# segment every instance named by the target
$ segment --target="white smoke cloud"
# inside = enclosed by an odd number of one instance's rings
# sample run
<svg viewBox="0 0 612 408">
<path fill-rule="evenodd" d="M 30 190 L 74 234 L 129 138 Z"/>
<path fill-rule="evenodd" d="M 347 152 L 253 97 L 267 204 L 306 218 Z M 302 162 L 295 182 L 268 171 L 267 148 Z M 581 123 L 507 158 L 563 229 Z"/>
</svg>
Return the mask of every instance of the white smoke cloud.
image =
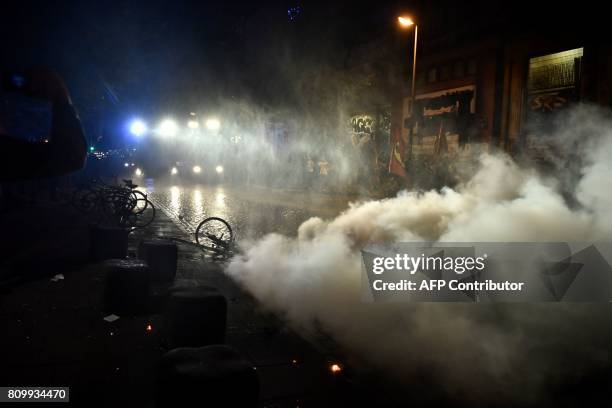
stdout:
<svg viewBox="0 0 612 408">
<path fill-rule="evenodd" d="M 245 244 L 242 254 L 229 264 L 226 272 L 248 289 L 265 306 L 282 315 L 294 326 L 305 331 L 322 329 L 356 356 L 404 381 L 430 380 L 443 385 L 449 395 L 461 394 L 463 398 L 486 401 L 496 398 L 531 403 L 543 396 L 547 385 L 609 363 L 611 347 L 593 344 L 593 337 L 610 336 L 605 306 L 557 304 L 375 304 L 361 302 L 361 248 L 369 243 L 432 240 L 451 241 L 586 241 L 610 238 L 612 230 L 612 197 L 608 182 L 612 169 L 612 125 L 602 126 L 602 115 L 589 108 L 579 108 L 570 116 L 589 120 L 588 149 L 581 153 L 582 167 L 574 194 L 579 206 L 570 208 L 559 191 L 559 178 L 542 177 L 533 170 L 522 169 L 505 155 L 485 155 L 480 158 L 480 168 L 472 178 L 458 187 L 426 192 L 403 192 L 394 198 L 353 204 L 334 220 L 312 218 L 301 225 L 296 238 L 272 234 L 255 243 Z M 569 127 L 557 139 L 564 142 L 577 136 Z M 584 322 L 587 314 L 592 324 Z"/>
</svg>

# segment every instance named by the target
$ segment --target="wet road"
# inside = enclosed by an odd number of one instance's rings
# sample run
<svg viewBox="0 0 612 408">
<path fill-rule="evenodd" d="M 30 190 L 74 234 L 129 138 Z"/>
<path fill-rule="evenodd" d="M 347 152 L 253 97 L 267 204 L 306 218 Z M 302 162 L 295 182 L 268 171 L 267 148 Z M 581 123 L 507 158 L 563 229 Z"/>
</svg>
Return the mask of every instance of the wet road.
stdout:
<svg viewBox="0 0 612 408">
<path fill-rule="evenodd" d="M 312 216 L 318 216 L 325 219 L 332 218 L 348 207 L 349 202 L 359 200 L 354 196 L 348 196 L 290 191 L 257 187 L 236 187 L 220 185 L 205 185 L 186 183 L 174 185 L 149 179 L 144 183 L 148 192 L 158 207 L 172 214 L 174 219 L 192 232 L 203 218 L 214 216 L 223 218 L 231 225 L 238 240 L 249 238 L 257 238 L 268 233 L 275 232 L 290 236 L 295 236 L 299 225 Z"/>
</svg>

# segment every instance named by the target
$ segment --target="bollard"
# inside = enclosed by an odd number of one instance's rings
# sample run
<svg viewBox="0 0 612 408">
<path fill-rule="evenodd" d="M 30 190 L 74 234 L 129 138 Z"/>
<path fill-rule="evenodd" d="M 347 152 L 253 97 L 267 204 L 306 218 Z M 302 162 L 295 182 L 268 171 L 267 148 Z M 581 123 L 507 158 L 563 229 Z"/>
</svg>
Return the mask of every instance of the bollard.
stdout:
<svg viewBox="0 0 612 408">
<path fill-rule="evenodd" d="M 173 281 L 176 275 L 178 252 L 177 245 L 171 242 L 160 240 L 146 240 L 140 242 L 138 249 L 138 257 L 146 261 L 149 267 L 150 276 L 152 281 L 163 282 Z"/>
<path fill-rule="evenodd" d="M 187 347 L 199 347 L 214 344 L 222 344 L 225 340 L 227 305 L 225 297 L 215 288 L 204 286 L 175 288 L 169 291 L 164 310 L 163 325 L 170 348 Z"/>
<path fill-rule="evenodd" d="M 105 303 L 105 309 L 110 312 L 117 313 L 136 313 L 146 311 L 148 307 L 149 299 L 149 276 L 147 264 L 144 261 L 135 259 L 113 259 L 105 261 L 104 266 L 106 268 Z"/>
<path fill-rule="evenodd" d="M 158 366 L 156 390 L 156 407 L 234 407 L 246 408 L 258 406 L 259 390 L 259 380 L 256 369 L 237 351 L 228 346 L 222 345 L 214 345 L 200 348 L 181 348 L 172 350 L 163 356 Z"/>
<path fill-rule="evenodd" d="M 129 230 L 123 228 L 107 227 L 93 226 L 90 230 L 90 255 L 92 260 L 99 261 L 109 259 L 119 259 L 127 257 L 128 243 L 128 236 Z"/>
</svg>

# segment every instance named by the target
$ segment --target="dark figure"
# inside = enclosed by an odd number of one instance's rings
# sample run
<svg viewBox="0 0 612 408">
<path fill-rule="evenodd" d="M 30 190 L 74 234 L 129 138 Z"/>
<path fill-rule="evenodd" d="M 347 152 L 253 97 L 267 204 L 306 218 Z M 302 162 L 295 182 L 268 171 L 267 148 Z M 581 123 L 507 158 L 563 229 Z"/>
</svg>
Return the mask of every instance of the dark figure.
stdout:
<svg viewBox="0 0 612 408">
<path fill-rule="evenodd" d="M 46 71 L 38 71 L 30 73 L 26 76 L 27 80 L 22 91 L 28 96 L 52 102 L 52 116 L 51 133 L 47 143 L 33 143 L 5 135 L 0 122 L 0 181 L 16 181 L 44 177 L 50 177 L 64 175 L 80 169 L 84 166 L 87 153 L 87 146 L 79 119 L 72 105 L 68 91 L 60 77 L 53 73 Z"/>
</svg>

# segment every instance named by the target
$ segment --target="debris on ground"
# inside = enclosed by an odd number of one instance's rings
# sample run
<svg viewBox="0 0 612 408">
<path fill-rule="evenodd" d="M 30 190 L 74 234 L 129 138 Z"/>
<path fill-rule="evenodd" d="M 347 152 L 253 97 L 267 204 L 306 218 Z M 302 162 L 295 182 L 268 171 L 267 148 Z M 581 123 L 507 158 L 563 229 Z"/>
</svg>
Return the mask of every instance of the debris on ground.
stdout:
<svg viewBox="0 0 612 408">
<path fill-rule="evenodd" d="M 103 320 L 107 321 L 107 322 L 111 323 L 119 319 L 120 317 L 114 314 L 110 314 L 110 315 L 104 317 Z"/>
</svg>

